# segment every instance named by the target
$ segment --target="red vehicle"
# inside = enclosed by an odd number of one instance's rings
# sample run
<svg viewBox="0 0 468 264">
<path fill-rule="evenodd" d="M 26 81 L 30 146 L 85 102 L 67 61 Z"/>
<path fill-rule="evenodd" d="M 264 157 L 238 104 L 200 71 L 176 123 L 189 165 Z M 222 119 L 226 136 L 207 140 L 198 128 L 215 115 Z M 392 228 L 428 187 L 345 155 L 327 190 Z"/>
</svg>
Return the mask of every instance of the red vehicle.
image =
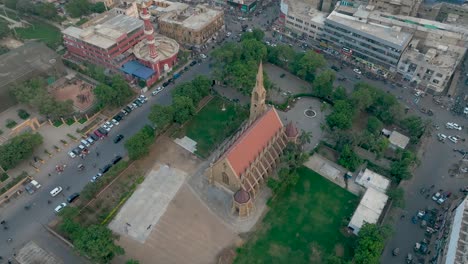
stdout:
<svg viewBox="0 0 468 264">
<path fill-rule="evenodd" d="M 97 130 L 96 131 L 95 129 L 94 134 L 100 138 L 106 137 L 105 136 L 105 135 L 101 133 Z"/>
</svg>

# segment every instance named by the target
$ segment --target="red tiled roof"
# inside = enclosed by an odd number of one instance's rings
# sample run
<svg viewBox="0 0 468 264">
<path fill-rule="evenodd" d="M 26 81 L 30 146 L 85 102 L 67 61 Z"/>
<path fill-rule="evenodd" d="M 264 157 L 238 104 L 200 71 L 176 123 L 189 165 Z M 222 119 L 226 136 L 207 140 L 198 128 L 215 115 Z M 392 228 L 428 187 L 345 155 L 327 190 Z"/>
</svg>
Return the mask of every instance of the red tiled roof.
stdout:
<svg viewBox="0 0 468 264">
<path fill-rule="evenodd" d="M 283 126 L 283 125 L 276 111 L 273 108 L 269 110 L 262 116 L 257 119 L 231 147 L 227 152 L 227 158 L 238 177 L 249 167 L 251 162 L 253 162 L 259 153 L 266 147 L 268 143 Z"/>
</svg>

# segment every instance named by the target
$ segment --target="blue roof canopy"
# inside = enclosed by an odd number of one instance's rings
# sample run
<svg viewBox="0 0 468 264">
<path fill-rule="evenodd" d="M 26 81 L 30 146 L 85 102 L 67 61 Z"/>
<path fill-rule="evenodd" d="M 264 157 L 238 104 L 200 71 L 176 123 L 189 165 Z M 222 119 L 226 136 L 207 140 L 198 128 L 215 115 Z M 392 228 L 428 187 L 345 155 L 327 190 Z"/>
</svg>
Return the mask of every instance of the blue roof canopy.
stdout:
<svg viewBox="0 0 468 264">
<path fill-rule="evenodd" d="M 155 75 L 155 71 L 143 65 L 137 61 L 129 61 L 122 66 L 121 70 L 126 73 L 145 80 L 149 79 L 154 73 Z"/>
</svg>

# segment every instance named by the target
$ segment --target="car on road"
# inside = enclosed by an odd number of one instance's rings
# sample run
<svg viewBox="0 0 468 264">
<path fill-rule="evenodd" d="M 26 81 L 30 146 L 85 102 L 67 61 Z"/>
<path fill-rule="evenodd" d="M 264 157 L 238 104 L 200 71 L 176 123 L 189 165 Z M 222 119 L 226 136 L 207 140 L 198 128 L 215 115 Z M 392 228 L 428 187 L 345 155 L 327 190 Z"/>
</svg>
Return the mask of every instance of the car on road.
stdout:
<svg viewBox="0 0 468 264">
<path fill-rule="evenodd" d="M 100 138 L 106 137 L 105 136 L 105 134 L 101 133 L 100 129 L 98 129 L 94 131 L 94 132 L 92 133 Z"/>
<path fill-rule="evenodd" d="M 100 128 L 103 128 L 106 132 L 110 132 L 111 128 L 112 127 L 110 127 L 105 124 Z"/>
<path fill-rule="evenodd" d="M 57 196 L 61 191 L 62 193 L 63 188 L 62 190 L 62 187 L 58 186 L 56 187 L 51 191 L 50 190 L 50 195 L 53 197 Z"/>
<path fill-rule="evenodd" d="M 124 136 L 120 134 L 116 136 L 114 140 L 115 145 L 116 144 L 120 142 L 124 137 Z"/>
<path fill-rule="evenodd" d="M 118 122 L 120 122 L 123 118 L 123 113 L 122 115 L 121 113 L 116 115 L 112 118 Z"/>
<path fill-rule="evenodd" d="M 80 150 L 80 154 L 82 152 L 87 148 L 82 144 L 81 143 L 78 147 Z"/>
<path fill-rule="evenodd" d="M 85 147 L 89 147 L 90 145 L 91 144 L 87 141 L 83 139 L 79 141 L 83 144 L 81 145 L 84 145 Z"/>
<path fill-rule="evenodd" d="M 353 69 L 353 71 L 357 74 L 362 74 L 361 70 L 360 70 L 357 68 Z"/>
<path fill-rule="evenodd" d="M 99 140 L 100 138 L 100 137 L 93 133 L 92 133 L 88 135 L 90 136 L 89 137 L 93 139 L 95 142 Z"/>
<path fill-rule="evenodd" d="M 113 125 L 118 126 L 120 124 L 116 119 L 112 119 L 111 121 Z"/>
<path fill-rule="evenodd" d="M 78 194 L 80 193 L 74 193 L 70 195 L 67 199 L 67 201 L 69 204 L 76 200 L 80 195 Z"/>
<path fill-rule="evenodd" d="M 114 125 L 114 123 L 113 125 L 110 121 L 106 121 L 104 124 L 104 126 L 109 127 L 107 128 L 112 129 Z"/>
<path fill-rule="evenodd" d="M 136 104 L 139 108 L 140 107 L 144 104 L 138 99 L 137 99 L 132 103 Z"/>
<path fill-rule="evenodd" d="M 442 196 L 440 192 L 436 192 L 432 197 L 433 202 L 434 201 L 438 201 Z"/>
<path fill-rule="evenodd" d="M 157 94 L 162 91 L 163 88 L 161 87 L 157 87 L 153 92 L 152 90 L 152 94 L 151 92 L 152 96 L 158 95 Z"/>
<path fill-rule="evenodd" d="M 54 209 L 55 212 L 58 213 L 66 207 L 68 205 L 64 202 L 60 204 Z"/>
<path fill-rule="evenodd" d="M 441 205 L 446 201 L 447 197 L 445 196 L 443 196 L 437 200 L 437 202 L 440 206 Z"/>
<path fill-rule="evenodd" d="M 340 68 L 334 65 L 330 67 L 332 68 L 331 69 L 335 70 L 336 72 L 340 71 Z"/>
<path fill-rule="evenodd" d="M 188 65 L 193 66 L 197 64 L 197 61 L 193 60 L 195 61 L 193 61 Z"/>
<path fill-rule="evenodd" d="M 105 172 L 109 171 L 109 169 L 113 166 L 110 164 L 105 165 L 101 170 L 100 170 L 102 174 L 107 173 Z"/>
<path fill-rule="evenodd" d="M 119 155 L 118 155 L 112 160 L 112 164 L 116 165 L 114 164 L 117 164 L 121 159 L 122 161 L 122 157 Z"/>
<path fill-rule="evenodd" d="M 453 127 L 453 129 L 461 131 L 462 129 L 462 127 L 456 123 L 452 123 Z"/>
<path fill-rule="evenodd" d="M 458 138 L 454 136 L 448 136 L 448 139 L 452 142 L 456 144 L 457 142 L 458 144 Z"/>
<path fill-rule="evenodd" d="M 146 96 L 142 95 L 140 95 L 137 100 L 139 100 L 142 104 L 143 102 L 143 104 L 147 102 L 147 100 Z"/>
<path fill-rule="evenodd" d="M 205 59 L 208 57 L 206 55 L 202 53 L 201 55 L 200 53 L 200 58 Z"/>
<path fill-rule="evenodd" d="M 95 142 L 95 140 L 90 136 L 88 136 L 85 140 L 91 144 L 94 144 Z"/>
</svg>

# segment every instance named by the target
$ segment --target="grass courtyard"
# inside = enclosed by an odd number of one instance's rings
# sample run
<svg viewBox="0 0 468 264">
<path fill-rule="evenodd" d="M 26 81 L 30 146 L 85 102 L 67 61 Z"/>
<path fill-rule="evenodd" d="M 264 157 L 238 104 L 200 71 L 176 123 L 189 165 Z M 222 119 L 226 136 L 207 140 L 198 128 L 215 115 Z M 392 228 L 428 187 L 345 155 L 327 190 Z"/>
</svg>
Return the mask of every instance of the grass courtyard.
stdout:
<svg viewBox="0 0 468 264">
<path fill-rule="evenodd" d="M 31 20 L 32 25 L 26 28 L 17 28 L 16 31 L 18 35 L 21 39 L 28 40 L 37 40 L 46 43 L 50 48 L 56 49 L 62 42 L 62 36 L 60 30 L 54 26 L 50 25 L 38 20 Z"/>
<path fill-rule="evenodd" d="M 234 133 L 239 127 L 243 121 L 247 118 L 248 114 L 247 110 L 238 104 L 235 104 L 218 97 L 215 97 L 186 124 L 177 136 L 180 137 L 186 136 L 196 141 L 197 143 L 197 154 L 203 157 L 208 157 L 212 150 L 226 138 Z M 225 111 L 221 111 L 224 103 Z"/>
<path fill-rule="evenodd" d="M 351 217 L 359 202 L 359 198 L 327 180 L 308 168 L 303 167 L 299 171 L 300 179 L 296 186 L 287 190 L 271 202 L 269 211 L 256 231 L 243 247 L 239 249 L 235 264 L 252 263 L 326 263 L 328 257 L 335 255 L 345 260 L 350 260 L 353 255 L 353 246 L 355 239 L 342 231 L 347 223 L 346 219 Z"/>
</svg>

